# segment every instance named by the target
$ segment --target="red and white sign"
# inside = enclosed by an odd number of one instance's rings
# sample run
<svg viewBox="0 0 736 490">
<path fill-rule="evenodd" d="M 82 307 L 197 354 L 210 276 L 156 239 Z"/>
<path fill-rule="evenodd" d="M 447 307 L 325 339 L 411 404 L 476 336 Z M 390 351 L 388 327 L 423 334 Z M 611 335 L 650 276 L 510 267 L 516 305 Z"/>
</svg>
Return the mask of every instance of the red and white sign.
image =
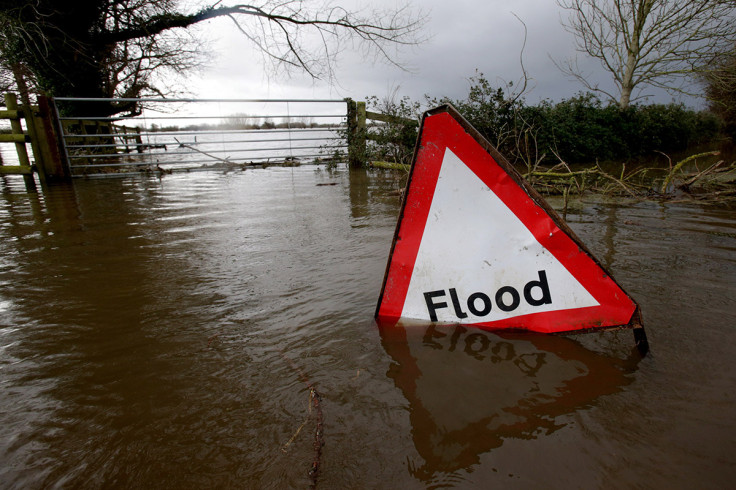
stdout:
<svg viewBox="0 0 736 490">
<path fill-rule="evenodd" d="M 520 329 L 551 333 L 634 325 L 639 319 L 638 307 L 579 241 L 564 222 L 494 148 L 489 145 L 452 107 L 444 106 L 425 114 L 403 205 L 376 314 L 380 322 L 396 322 L 402 319 L 473 325 L 490 329 Z"/>
</svg>

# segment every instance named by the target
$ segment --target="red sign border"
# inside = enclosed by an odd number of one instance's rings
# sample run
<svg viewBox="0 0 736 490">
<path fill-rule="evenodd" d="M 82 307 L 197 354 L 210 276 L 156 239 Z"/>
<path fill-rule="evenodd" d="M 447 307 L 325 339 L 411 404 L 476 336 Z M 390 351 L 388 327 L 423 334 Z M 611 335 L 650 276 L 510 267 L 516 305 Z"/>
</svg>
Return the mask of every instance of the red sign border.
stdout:
<svg viewBox="0 0 736 490">
<path fill-rule="evenodd" d="M 634 328 L 642 326 L 640 308 L 590 252 L 564 221 L 496 149 L 491 145 L 451 106 L 445 105 L 424 114 L 412 165 L 375 315 L 381 323 L 397 323 L 400 318 L 414 265 L 421 242 L 446 147 L 452 150 L 477 177 L 482 180 L 527 227 L 534 236 L 589 292 L 598 301 L 599 306 L 529 314 L 496 321 L 462 324 L 492 330 L 505 329 L 528 330 L 546 333 L 579 333 L 584 331 L 620 328 Z M 573 324 L 579 325 L 571 330 Z"/>
</svg>

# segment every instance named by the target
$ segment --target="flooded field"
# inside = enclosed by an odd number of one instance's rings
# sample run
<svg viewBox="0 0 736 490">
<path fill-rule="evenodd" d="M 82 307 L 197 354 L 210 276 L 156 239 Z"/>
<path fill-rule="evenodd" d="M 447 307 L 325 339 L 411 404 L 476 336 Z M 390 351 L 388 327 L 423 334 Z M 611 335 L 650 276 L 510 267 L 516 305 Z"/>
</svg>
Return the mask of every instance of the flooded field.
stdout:
<svg viewBox="0 0 736 490">
<path fill-rule="evenodd" d="M 652 351 L 644 360 L 634 355 L 631 331 L 563 337 L 494 334 L 460 327 L 382 331 L 372 320 L 399 209 L 397 174 L 300 167 L 79 181 L 46 194 L 27 194 L 19 177 L 0 181 L 0 488 L 304 488 L 315 484 L 319 488 L 727 488 L 736 480 L 736 217 L 734 209 L 650 202 L 614 204 L 590 198 L 573 204 L 566 217 L 572 228 L 641 305 Z M 315 451 L 315 429 L 321 415 L 324 447 Z M 322 397 L 318 412 L 310 402 L 310 386 Z"/>
</svg>

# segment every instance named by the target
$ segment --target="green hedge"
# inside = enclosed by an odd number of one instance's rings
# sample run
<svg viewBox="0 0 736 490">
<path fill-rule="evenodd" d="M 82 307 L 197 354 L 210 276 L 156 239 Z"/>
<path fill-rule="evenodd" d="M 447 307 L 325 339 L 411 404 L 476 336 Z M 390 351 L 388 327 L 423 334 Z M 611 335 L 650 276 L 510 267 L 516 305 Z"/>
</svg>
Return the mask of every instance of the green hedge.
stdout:
<svg viewBox="0 0 736 490">
<path fill-rule="evenodd" d="M 589 163 L 612 160 L 629 160 L 654 156 L 658 152 L 670 154 L 713 141 L 721 135 L 722 123 L 712 112 L 691 110 L 680 104 L 633 105 L 623 111 L 613 104 L 605 104 L 594 94 L 582 93 L 559 102 L 546 100 L 536 105 L 526 105 L 524 99 L 513 97 L 503 89 L 493 87 L 481 73 L 471 79 L 471 87 L 467 98 L 462 100 L 440 99 L 428 99 L 429 105 L 450 102 L 485 137 L 512 161 L 528 161 L 530 146 L 540 155 L 545 154 L 544 163 L 558 163 L 557 155 L 568 163 Z"/>
<path fill-rule="evenodd" d="M 521 112 L 528 123 L 538 128 L 537 143 L 542 151 L 554 149 L 561 158 L 570 163 L 589 163 L 598 160 L 626 160 L 650 156 L 656 152 L 670 153 L 683 151 L 691 147 L 712 141 L 719 136 L 721 127 L 719 119 L 709 112 L 691 110 L 680 104 L 635 105 L 621 111 L 616 105 L 603 105 L 597 97 L 588 93 L 555 103 L 546 101 L 536 106 L 524 107 Z"/>
</svg>

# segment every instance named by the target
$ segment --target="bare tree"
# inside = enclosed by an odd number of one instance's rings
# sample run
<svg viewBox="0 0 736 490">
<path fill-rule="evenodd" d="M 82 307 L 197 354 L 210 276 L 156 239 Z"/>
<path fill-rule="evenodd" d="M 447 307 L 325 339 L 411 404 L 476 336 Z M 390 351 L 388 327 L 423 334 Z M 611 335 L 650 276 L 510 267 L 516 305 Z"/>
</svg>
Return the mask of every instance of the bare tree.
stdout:
<svg viewBox="0 0 736 490">
<path fill-rule="evenodd" d="M 705 84 L 705 91 L 708 98 L 711 110 L 720 116 L 724 122 L 726 132 L 736 143 L 736 46 L 727 52 L 717 54 L 703 71 L 703 77 Z"/>
<path fill-rule="evenodd" d="M 398 65 L 394 48 L 419 42 L 426 17 L 407 6 L 383 10 L 364 9 L 352 12 L 327 0 L 262 0 L 249 4 L 221 5 L 222 0 L 189 9 L 179 0 L 78 0 L 71 2 L 52 0 L 0 0 L 0 58 L 8 65 L 19 63 L 27 67 L 41 90 L 56 96 L 97 97 L 136 97 L 148 95 L 164 95 L 169 92 L 167 85 L 161 83 L 161 72 L 188 73 L 201 59 L 202 51 L 196 38 L 186 29 L 207 20 L 222 18 L 231 20 L 237 29 L 272 63 L 271 67 L 294 68 L 305 71 L 314 78 L 333 78 L 336 57 L 347 43 L 362 47 L 366 52 Z M 96 108 L 97 114 L 135 113 L 139 106 L 109 105 Z"/>
<path fill-rule="evenodd" d="M 568 60 L 562 67 L 564 72 L 582 82 L 586 88 L 603 94 L 616 101 L 622 109 L 638 98 L 645 87 L 663 88 L 669 91 L 685 91 L 682 83 L 695 72 L 704 60 L 710 58 L 714 52 L 723 52 L 723 46 L 731 45 L 736 36 L 736 26 L 734 22 L 734 10 L 736 3 L 731 0 L 558 0 L 558 4 L 570 14 L 563 23 L 566 29 L 575 36 L 578 51 L 599 60 L 605 70 L 612 76 L 616 89 L 614 93 L 602 89 L 580 70 L 576 62 Z"/>
</svg>

